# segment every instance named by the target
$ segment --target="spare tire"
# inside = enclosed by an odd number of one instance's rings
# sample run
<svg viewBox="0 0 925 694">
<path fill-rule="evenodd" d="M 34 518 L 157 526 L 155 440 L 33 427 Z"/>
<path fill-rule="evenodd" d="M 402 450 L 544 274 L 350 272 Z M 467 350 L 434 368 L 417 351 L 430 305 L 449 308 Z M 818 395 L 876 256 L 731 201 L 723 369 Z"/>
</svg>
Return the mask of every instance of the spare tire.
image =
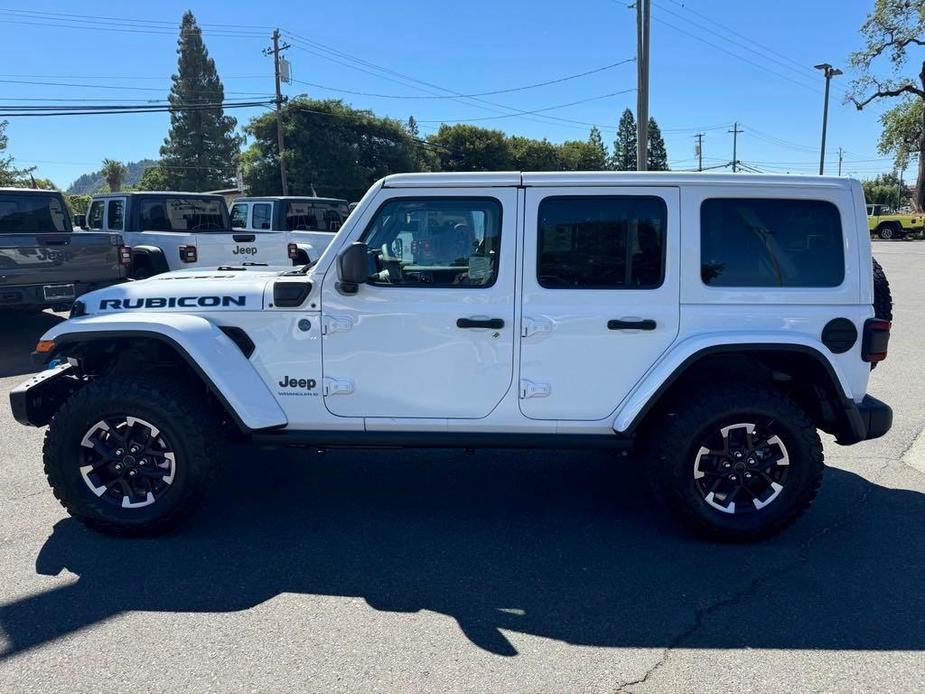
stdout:
<svg viewBox="0 0 925 694">
<path fill-rule="evenodd" d="M 892 314 L 893 303 L 889 283 L 882 267 L 874 257 L 872 260 L 873 268 L 873 304 L 875 312 L 875 316 L 880 319 L 891 321 L 893 320 L 893 312 Z"/>
</svg>

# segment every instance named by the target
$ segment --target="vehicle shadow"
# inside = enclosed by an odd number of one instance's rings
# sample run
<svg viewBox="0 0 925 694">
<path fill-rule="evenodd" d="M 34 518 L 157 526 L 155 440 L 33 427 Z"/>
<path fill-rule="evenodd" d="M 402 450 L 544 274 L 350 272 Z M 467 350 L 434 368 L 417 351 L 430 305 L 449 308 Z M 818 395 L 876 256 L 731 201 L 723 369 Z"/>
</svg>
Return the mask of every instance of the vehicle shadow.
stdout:
<svg viewBox="0 0 925 694">
<path fill-rule="evenodd" d="M 28 374 L 41 370 L 31 361 L 31 354 L 39 338 L 49 329 L 66 318 L 64 315 L 49 312 L 33 313 L 23 313 L 8 311 L 0 311 L 0 378 Z"/>
<path fill-rule="evenodd" d="M 498 655 L 518 654 L 501 630 L 537 635 L 573 644 L 608 647 L 771 648 L 880 650 L 925 648 L 925 595 L 920 582 L 925 556 L 925 494 L 885 488 L 849 472 L 829 468 L 820 500 L 797 526 L 775 540 L 753 546 L 710 544 L 683 536 L 653 508 L 634 466 L 599 453 L 478 452 L 474 457 L 455 452 L 333 452 L 307 460 L 243 447 L 221 474 L 210 502 L 195 519 L 173 536 L 144 540 L 114 540 L 95 534 L 70 518 L 57 523 L 37 559 L 37 572 L 53 576 L 65 569 L 78 575 L 77 582 L 0 606 L 0 631 L 8 645 L 0 660 L 128 611 L 221 612 L 249 609 L 281 593 L 363 597 L 374 609 L 405 612 L 429 610 L 453 617 L 471 643 Z"/>
</svg>

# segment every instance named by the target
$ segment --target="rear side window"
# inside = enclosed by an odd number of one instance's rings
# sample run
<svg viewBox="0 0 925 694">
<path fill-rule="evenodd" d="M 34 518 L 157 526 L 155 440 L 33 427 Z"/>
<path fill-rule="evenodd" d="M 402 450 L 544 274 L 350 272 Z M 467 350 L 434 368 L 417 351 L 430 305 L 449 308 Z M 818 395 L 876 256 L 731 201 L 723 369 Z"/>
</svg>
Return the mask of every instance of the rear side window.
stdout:
<svg viewBox="0 0 925 694">
<path fill-rule="evenodd" d="M 101 200 L 97 200 L 91 204 L 87 215 L 87 227 L 92 230 L 101 230 L 103 227 L 103 220 L 105 205 L 105 201 Z"/>
<path fill-rule="evenodd" d="M 271 205 L 266 203 L 253 204 L 253 227 L 256 229 L 271 229 Z"/>
<path fill-rule="evenodd" d="M 834 287 L 843 283 L 845 272 L 844 250 L 840 214 L 835 205 L 827 201 L 788 199 L 717 198 L 705 200 L 701 206 L 701 274 L 704 284 L 715 287 Z"/>
<path fill-rule="evenodd" d="M 140 204 L 140 223 L 142 231 L 220 231 L 229 229 L 229 222 L 224 201 L 220 199 L 182 198 L 142 198 Z"/>
<path fill-rule="evenodd" d="M 548 197 L 540 203 L 538 214 L 537 280 L 542 287 L 553 289 L 646 289 L 661 286 L 664 275 L 664 257 L 667 211 L 665 201 L 656 196 L 596 196 L 592 197 Z"/>
<path fill-rule="evenodd" d="M 230 212 L 231 226 L 233 228 L 247 228 L 247 205 L 243 203 L 233 204 Z"/>
<path fill-rule="evenodd" d="M 1 194 L 0 199 L 0 233 L 32 233 L 73 231 L 68 225 L 67 216 L 61 201 L 57 196 L 45 195 L 33 195 Z"/>
<path fill-rule="evenodd" d="M 108 219 L 108 224 L 107 228 L 111 230 L 123 230 L 124 224 L 124 200 L 111 200 L 108 204 L 108 209 L 107 213 Z"/>
<path fill-rule="evenodd" d="M 289 231 L 323 231 L 336 232 L 340 227 L 349 213 L 346 205 L 341 203 L 319 202 L 300 202 L 294 201 L 288 203 L 286 209 L 286 226 Z"/>
</svg>

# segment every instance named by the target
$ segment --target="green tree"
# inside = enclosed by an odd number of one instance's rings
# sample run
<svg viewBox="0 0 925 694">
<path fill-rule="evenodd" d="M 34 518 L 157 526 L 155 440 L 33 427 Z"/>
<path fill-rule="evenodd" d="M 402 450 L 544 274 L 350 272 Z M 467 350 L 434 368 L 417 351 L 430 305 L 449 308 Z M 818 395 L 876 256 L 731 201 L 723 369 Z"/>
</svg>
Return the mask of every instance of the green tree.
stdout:
<svg viewBox="0 0 925 694">
<path fill-rule="evenodd" d="M 647 169 L 651 171 L 665 171 L 669 170 L 667 152 L 664 141 L 659 127 L 654 118 L 650 117 L 648 123 L 647 160 Z"/>
<path fill-rule="evenodd" d="M 313 100 L 302 97 L 290 100 L 282 109 L 290 192 L 296 195 L 309 195 L 314 190 L 320 195 L 356 200 L 378 179 L 389 174 L 416 171 L 415 146 L 401 121 L 378 117 L 368 111 L 356 110 L 337 100 Z M 255 195 L 279 194 L 280 185 L 275 113 L 266 113 L 251 120 L 245 130 L 254 140 L 242 156 L 242 166 L 248 191 Z"/>
<path fill-rule="evenodd" d="M 606 170 L 609 166 L 609 154 L 600 131 L 596 126 L 592 126 L 587 143 L 594 148 L 595 153 L 592 159 L 592 170 Z"/>
<path fill-rule="evenodd" d="M 879 175 L 870 180 L 863 181 L 863 186 L 867 203 L 878 204 L 885 204 L 894 209 L 902 208 L 909 202 L 898 175 L 894 172 Z"/>
<path fill-rule="evenodd" d="M 482 128 L 467 124 L 444 125 L 439 128 L 438 132 L 428 138 L 428 142 L 434 149 L 439 162 L 440 169 L 444 171 L 490 171 L 509 170 L 513 168 L 513 155 L 510 141 L 501 131 Z"/>
<path fill-rule="evenodd" d="M 65 196 L 66 201 L 70 209 L 72 216 L 76 214 L 86 214 L 91 200 L 91 195 L 87 194 L 71 194 Z"/>
<path fill-rule="evenodd" d="M 8 136 L 6 133 L 6 129 L 9 124 L 8 121 L 0 121 L 0 186 L 13 186 L 20 185 L 24 178 L 30 174 L 35 168 L 19 169 L 15 167 L 13 157 L 5 154 L 8 146 Z"/>
<path fill-rule="evenodd" d="M 860 75 L 853 81 L 851 99 L 859 111 L 875 100 L 902 96 L 920 102 L 918 112 L 925 118 L 925 110 L 920 106 L 925 99 L 925 58 L 916 74 L 901 75 L 908 58 L 907 51 L 910 46 L 925 47 L 925 2 L 909 0 L 876 0 L 873 11 L 861 27 L 861 34 L 865 42 L 864 48 L 852 54 L 850 58 L 851 64 Z M 925 138 L 920 133 L 915 152 L 918 157 L 918 170 L 914 203 L 917 209 L 925 209 Z M 888 69 L 898 78 L 881 78 L 877 76 L 883 58 L 889 63 Z M 925 133 L 925 120 L 922 120 L 921 132 Z"/>
<path fill-rule="evenodd" d="M 611 160 L 611 169 L 619 171 L 633 171 L 637 169 L 637 145 L 636 124 L 634 116 L 631 110 L 627 108 L 620 117 Z"/>
<path fill-rule="evenodd" d="M 171 189 L 170 183 L 166 171 L 160 163 L 155 163 L 154 165 L 147 167 L 144 171 L 135 187 L 136 190 L 147 191 L 162 191 Z"/>
<path fill-rule="evenodd" d="M 508 141 L 511 153 L 511 165 L 515 170 L 526 171 L 557 171 L 564 169 L 564 163 L 560 153 L 560 149 L 545 139 L 539 140 L 518 136 L 511 136 Z"/>
<path fill-rule="evenodd" d="M 169 132 L 160 151 L 166 174 L 168 187 L 173 189 L 201 191 L 226 187 L 233 180 L 241 139 L 234 134 L 236 119 L 225 115 L 221 104 L 224 100 L 224 90 L 214 63 L 203 42 L 201 31 L 192 12 L 187 11 L 182 18 L 178 43 L 178 71 L 172 77 L 173 83 L 168 101 L 176 110 L 171 111 Z"/>
<path fill-rule="evenodd" d="M 894 107 L 880 115 L 880 121 L 883 128 L 878 144 L 878 153 L 894 156 L 894 166 L 899 170 L 903 170 L 908 166 L 910 158 L 919 150 L 919 145 L 923 136 L 923 100 L 913 98 L 907 98 Z"/>
<path fill-rule="evenodd" d="M 102 166 L 101 170 L 103 175 L 106 180 L 111 192 L 120 192 L 126 172 L 126 167 L 121 162 L 107 158 L 102 161 Z"/>
<path fill-rule="evenodd" d="M 415 139 L 419 139 L 420 135 L 419 128 L 416 120 L 412 114 L 408 119 L 405 125 L 405 129 L 409 136 Z"/>
</svg>

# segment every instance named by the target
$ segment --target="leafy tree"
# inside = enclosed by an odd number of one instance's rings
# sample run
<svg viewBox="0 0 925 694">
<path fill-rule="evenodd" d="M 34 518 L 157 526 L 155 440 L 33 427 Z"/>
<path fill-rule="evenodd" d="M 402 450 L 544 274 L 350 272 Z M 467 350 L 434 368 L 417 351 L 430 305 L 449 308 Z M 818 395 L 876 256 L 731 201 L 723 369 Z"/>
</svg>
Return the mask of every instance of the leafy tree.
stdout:
<svg viewBox="0 0 925 694">
<path fill-rule="evenodd" d="M 558 171 L 564 168 L 559 148 L 545 139 L 539 140 L 518 136 L 511 136 L 508 141 L 512 157 L 512 165 L 514 169 L 524 171 Z"/>
<path fill-rule="evenodd" d="M 146 168 L 135 186 L 135 190 L 148 191 L 160 191 L 169 190 L 171 186 L 165 169 L 159 162 Z"/>
<path fill-rule="evenodd" d="M 909 202 L 897 173 L 889 173 L 879 175 L 873 179 L 864 181 L 863 186 L 867 203 L 878 204 L 885 204 L 894 209 L 900 209 Z"/>
<path fill-rule="evenodd" d="M 667 153 L 664 141 L 658 125 L 654 118 L 650 117 L 648 123 L 647 158 L 647 169 L 651 171 L 665 171 L 669 170 Z"/>
<path fill-rule="evenodd" d="M 76 214 L 86 214 L 92 196 L 88 194 L 71 194 L 69 195 L 65 195 L 65 199 L 71 212 L 72 216 Z"/>
<path fill-rule="evenodd" d="M 35 168 L 17 169 L 14 165 L 14 161 L 13 157 L 5 154 L 8 144 L 8 136 L 6 133 L 6 129 L 9 124 L 6 120 L 0 122 L 0 186 L 14 186 L 19 184 Z"/>
<path fill-rule="evenodd" d="M 604 170 L 608 168 L 609 162 L 609 154 L 606 146 L 604 142 L 600 131 L 596 126 L 592 126 L 591 130 L 589 134 L 588 143 L 595 151 L 593 162 L 592 170 Z"/>
<path fill-rule="evenodd" d="M 286 156 L 290 190 L 295 195 L 317 194 L 357 200 L 373 182 L 388 174 L 415 171 L 414 144 L 401 121 L 378 117 L 368 111 L 353 109 L 339 100 L 313 100 L 301 97 L 288 101 L 283 110 L 283 121 L 286 143 Z M 254 140 L 242 156 L 245 181 L 249 192 L 255 195 L 278 194 L 280 187 L 275 113 L 256 116 L 244 129 Z"/>
<path fill-rule="evenodd" d="M 225 115 L 222 106 L 213 106 L 224 102 L 224 90 L 213 60 L 209 56 L 202 39 L 201 31 L 192 12 L 188 11 L 183 15 L 178 42 L 178 72 L 172 76 L 173 83 L 168 101 L 176 110 L 171 111 L 169 132 L 160 151 L 169 188 L 196 191 L 210 190 L 225 187 L 232 181 L 241 141 L 234 133 L 236 119 Z"/>
<path fill-rule="evenodd" d="M 102 173 L 107 182 L 110 192 L 116 192 L 120 191 L 124 177 L 126 173 L 126 169 L 125 165 L 118 161 L 106 158 L 102 162 Z"/>
<path fill-rule="evenodd" d="M 636 124 L 634 116 L 631 110 L 627 108 L 621 116 L 618 126 L 616 138 L 614 142 L 611 169 L 619 171 L 633 171 L 637 169 L 637 145 Z"/>
<path fill-rule="evenodd" d="M 880 119 L 883 129 L 878 144 L 878 152 L 885 155 L 893 155 L 895 167 L 899 170 L 904 170 L 907 166 L 912 155 L 919 151 L 919 144 L 923 136 L 923 103 L 922 99 L 907 98 L 891 109 L 881 114 Z"/>
<path fill-rule="evenodd" d="M 920 106 L 925 99 L 925 59 L 916 75 L 900 75 L 907 62 L 907 51 L 910 46 L 925 46 L 925 2 L 910 0 L 876 0 L 873 12 L 868 16 L 860 30 L 865 42 L 864 48 L 852 54 L 850 58 L 851 65 L 860 73 L 854 81 L 851 99 L 859 111 L 875 100 L 902 96 L 920 102 L 918 111 L 925 119 L 925 110 Z M 920 134 L 915 150 L 919 161 L 914 203 L 917 209 L 925 209 L 925 138 Z M 875 73 L 881 58 L 887 58 L 891 72 L 898 78 L 878 78 Z"/>
<path fill-rule="evenodd" d="M 513 168 L 513 154 L 510 141 L 501 131 L 482 128 L 467 124 L 443 125 L 437 133 L 429 137 L 428 141 L 435 150 L 441 171 L 490 171 L 509 170 Z"/>
</svg>

